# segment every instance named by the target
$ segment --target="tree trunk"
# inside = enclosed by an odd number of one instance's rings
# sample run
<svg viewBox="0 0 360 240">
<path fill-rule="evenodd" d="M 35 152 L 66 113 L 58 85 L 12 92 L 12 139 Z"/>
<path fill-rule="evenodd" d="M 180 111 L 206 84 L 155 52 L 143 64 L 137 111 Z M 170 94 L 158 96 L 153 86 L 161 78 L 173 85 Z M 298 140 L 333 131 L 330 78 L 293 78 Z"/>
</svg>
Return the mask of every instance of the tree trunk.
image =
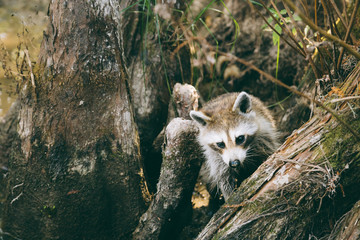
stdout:
<svg viewBox="0 0 360 240">
<path fill-rule="evenodd" d="M 308 239 L 314 236 L 318 238 L 329 236 L 335 222 L 353 206 L 360 198 L 360 194 L 356 186 L 360 185 L 360 179 L 358 174 L 360 170 L 360 147 L 359 139 L 352 134 L 329 113 L 325 114 L 319 110 L 318 114 L 291 135 L 277 152 L 272 155 L 254 174 L 241 185 L 228 201 L 213 217 L 196 239 Z M 329 93 L 327 103 L 340 112 L 342 117 L 355 131 L 359 131 L 360 121 L 357 115 L 360 111 L 351 108 L 349 103 L 359 105 L 358 99 L 333 103 Z M 339 90 L 347 96 L 352 96 L 358 94 L 358 80 L 360 76 L 360 63 Z M 341 221 L 337 228 L 331 236 L 346 230 L 344 224 L 352 222 L 350 233 L 336 236 L 348 236 L 352 235 L 359 237 L 356 220 L 357 206 L 345 219 Z"/>
<path fill-rule="evenodd" d="M 184 224 L 184 220 L 189 221 L 186 217 L 191 209 L 191 198 L 192 194 L 202 162 L 200 147 L 196 139 L 198 130 L 192 121 L 175 118 L 169 124 L 166 129 L 166 146 L 163 153 L 164 156 L 159 181 L 157 188 L 158 190 L 147 212 L 141 217 L 140 222 L 134 234 L 134 239 L 167 239 L 174 238 L 181 230 L 181 224 Z"/>
<path fill-rule="evenodd" d="M 183 48 L 175 58 L 171 57 L 174 47 L 169 43 L 159 43 L 160 36 L 154 31 L 142 33 L 142 39 L 134 42 L 132 46 L 126 46 L 133 48 L 132 52 L 128 52 L 130 78 L 129 87 L 131 93 L 135 119 L 138 128 L 141 144 L 141 153 L 146 170 L 147 178 L 151 192 L 155 192 L 160 171 L 160 167 L 162 158 L 161 151 L 154 151 L 152 144 L 154 140 L 166 124 L 169 102 L 172 103 L 171 95 L 172 87 L 175 83 L 182 82 L 182 83 L 189 82 L 190 76 L 190 60 L 187 49 Z M 147 28 L 152 29 L 156 29 L 156 25 L 161 23 L 160 22 L 149 21 Z M 140 23 L 137 29 L 145 28 Z"/>
<path fill-rule="evenodd" d="M 24 82 L 22 86 L 17 145 L 21 153 L 9 155 L 8 195 L 6 200 L 3 224 L 3 230 L 15 237 L 25 239 L 128 239 L 136 226 L 149 198 L 143 175 L 140 153 L 139 138 L 133 116 L 129 85 L 129 79 L 125 65 L 124 50 L 129 44 L 128 39 L 134 15 L 129 11 L 121 11 L 136 1 L 72 1 L 58 0 L 52 2 L 49 9 L 50 17 L 50 25 L 44 36 L 39 63 L 35 69 L 35 82 Z"/>
</svg>

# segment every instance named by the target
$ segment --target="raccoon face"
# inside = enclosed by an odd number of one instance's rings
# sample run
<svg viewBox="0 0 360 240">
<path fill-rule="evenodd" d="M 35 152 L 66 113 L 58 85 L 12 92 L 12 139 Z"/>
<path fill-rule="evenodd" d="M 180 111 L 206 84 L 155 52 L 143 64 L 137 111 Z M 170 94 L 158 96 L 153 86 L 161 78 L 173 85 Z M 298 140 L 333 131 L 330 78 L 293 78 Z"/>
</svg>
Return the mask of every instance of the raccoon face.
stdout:
<svg viewBox="0 0 360 240">
<path fill-rule="evenodd" d="M 247 156 L 251 141 L 253 137 L 257 130 L 257 126 L 254 124 L 244 123 L 240 123 L 237 127 L 226 130 L 209 130 L 204 128 L 200 131 L 199 140 L 201 144 L 207 153 L 213 156 L 218 156 L 218 158 L 221 158 L 224 163 L 233 168 L 236 168 L 242 166 Z"/>
<path fill-rule="evenodd" d="M 216 156 L 224 161 L 224 163 L 233 168 L 236 168 L 244 164 L 249 148 L 252 139 L 258 129 L 255 119 L 255 113 L 251 111 L 251 100 L 248 94 L 243 92 L 238 95 L 231 109 L 226 110 L 220 114 L 215 114 L 211 117 L 206 115 L 200 111 L 191 111 L 190 116 L 199 126 L 200 131 L 199 136 L 199 142 L 203 147 L 207 156 Z"/>
</svg>

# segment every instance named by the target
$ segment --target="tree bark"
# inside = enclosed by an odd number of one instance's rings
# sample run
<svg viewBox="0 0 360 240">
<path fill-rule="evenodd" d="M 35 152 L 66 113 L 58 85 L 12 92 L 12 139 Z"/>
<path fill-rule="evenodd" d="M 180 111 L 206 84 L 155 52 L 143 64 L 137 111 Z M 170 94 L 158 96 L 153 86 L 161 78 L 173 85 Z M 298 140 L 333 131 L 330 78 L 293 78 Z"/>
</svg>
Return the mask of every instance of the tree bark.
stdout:
<svg viewBox="0 0 360 240">
<path fill-rule="evenodd" d="M 196 90 L 193 86 L 186 84 L 182 85 L 178 83 L 173 87 L 173 96 L 176 112 L 175 114 L 172 102 L 169 105 L 169 123 L 163 131 L 159 135 L 153 145 L 157 151 L 162 151 L 163 158 L 159 180 L 157 186 L 157 191 L 151 204 L 147 211 L 143 214 L 133 236 L 134 239 L 165 239 L 174 238 L 181 230 L 191 213 L 191 197 L 203 159 L 203 156 L 196 138 L 198 133 L 198 129 L 189 118 L 189 112 L 194 109 L 197 109 L 199 96 Z M 177 114 L 179 118 L 174 118 Z"/>
<path fill-rule="evenodd" d="M 125 41 L 126 46 L 124 48 L 127 61 L 128 71 L 130 76 L 129 83 L 129 88 L 131 95 L 135 121 L 139 131 L 141 153 L 146 170 L 147 180 L 151 192 L 155 192 L 160 170 L 162 156 L 153 150 L 152 144 L 154 140 L 166 125 L 169 102 L 172 102 L 172 87 L 177 83 L 183 83 L 190 82 L 190 58 L 187 47 L 183 48 L 173 57 L 173 51 L 178 43 L 171 37 L 172 33 L 165 27 L 170 23 L 164 21 L 155 11 L 156 6 L 149 4 L 147 12 L 138 14 L 130 31 L 134 36 Z M 183 2 L 179 0 L 162 4 L 166 10 L 175 18 L 174 12 L 171 12 L 170 8 L 180 10 L 183 8 Z M 174 28 L 178 27 L 176 21 L 172 22 Z"/>
<path fill-rule="evenodd" d="M 201 165 L 203 161 L 200 147 L 197 141 L 197 137 L 198 129 L 192 121 L 175 118 L 169 124 L 166 129 L 166 146 L 163 153 L 163 160 L 160 177 L 157 187 L 158 190 L 149 208 L 141 218 L 138 226 L 134 234 L 134 239 L 168 239 L 173 238 L 178 234 L 181 229 L 181 220 L 184 221 L 180 216 L 186 217 L 186 212 L 191 211 L 191 197 Z"/>
<path fill-rule="evenodd" d="M 337 223 L 328 238 L 329 240 L 344 239 L 355 240 L 360 238 L 360 220 L 359 222 L 360 216 L 360 201 L 358 201 L 351 210 L 344 215 Z"/>
<path fill-rule="evenodd" d="M 133 1 L 68 1 L 58 0 L 52 2 L 49 9 L 50 25 L 44 36 L 38 65 L 35 69 L 35 83 L 24 82 L 22 86 L 18 133 L 20 154 L 9 156 L 8 196 L 6 200 L 3 224 L 3 230 L 15 237 L 25 239 L 126 239 L 130 237 L 144 211 L 149 197 L 144 179 L 140 154 L 139 138 L 134 120 L 129 87 L 129 78 L 125 64 L 124 51 L 133 17 L 130 11 L 121 11 L 135 2 Z"/>
<path fill-rule="evenodd" d="M 8 160 L 7 192 L 2 230 L 6 236 L 25 239 L 130 239 L 135 229 L 134 238 L 166 238 L 169 232 L 169 219 L 177 219 L 174 215 L 182 211 L 184 200 L 189 198 L 199 166 L 199 148 L 195 141 L 195 130 L 189 121 L 176 119 L 168 128 L 168 143 L 157 193 L 148 211 L 142 216 L 150 199 L 142 166 L 141 151 L 149 166 L 161 157 L 152 155 L 152 141 L 164 125 L 171 86 L 176 82 L 188 80 L 190 71 L 186 71 L 189 57 L 167 58 L 175 47 L 169 43 L 158 46 L 157 25 L 150 21 L 151 32 L 143 38 L 139 33 L 143 23 L 134 11 L 128 11 L 135 1 L 118 2 L 110 0 L 71 1 L 53 0 L 49 8 L 50 18 L 49 28 L 45 34 L 38 65 L 34 67 L 35 81 L 23 80 L 19 109 L 0 128 L 0 158 Z M 357 236 L 355 230 L 347 234 L 345 224 L 354 223 L 358 209 L 354 204 L 359 198 L 359 193 L 353 186 L 359 185 L 359 142 L 328 113 L 315 117 L 292 135 L 278 152 L 274 155 L 250 178 L 239 189 L 214 217 L 198 238 L 202 239 L 217 238 L 287 238 L 291 239 L 308 238 L 310 234 L 320 237 L 329 236 Z M 265 59 L 276 47 L 261 43 L 248 51 L 243 46 L 253 46 L 262 23 L 242 19 L 250 9 L 235 1 L 230 1 L 230 9 L 239 9 L 239 13 L 232 15 L 241 20 L 241 44 L 235 50 L 236 54 L 258 59 L 261 65 L 270 72 L 275 72 L 274 56 Z M 223 26 L 214 24 L 212 29 L 221 46 L 234 36 L 233 18 L 228 14 Z M 347 104 L 333 104 L 351 126 L 358 129 L 359 120 L 351 117 L 359 111 L 347 108 Z M 239 90 L 241 80 L 251 78 L 261 80 L 257 73 L 249 74 L 245 68 L 239 79 L 230 79 L 227 86 L 234 90 Z M 279 57 L 287 62 L 289 69 L 297 65 L 299 59 L 291 58 L 292 54 Z M 350 81 L 341 91 L 351 95 L 357 85 Z M 332 229 L 332 224 L 353 207 L 352 211 Z M 287 71 L 283 77 L 292 83 L 292 77 L 297 74 Z M 167 69 L 168 79 L 162 78 L 160 69 Z M 255 89 L 259 82 L 252 81 L 247 89 Z M 273 90 L 266 86 L 260 90 L 266 95 Z M 319 223 L 323 227 L 315 228 L 315 223 Z M 193 106 L 184 106 L 185 112 Z M 144 38 L 149 45 L 143 45 Z M 195 170 L 187 171 L 189 166 Z"/>
<path fill-rule="evenodd" d="M 275 154 L 271 156 L 254 174 L 241 185 L 228 201 L 213 217 L 196 239 L 307 239 L 312 236 L 319 238 L 329 236 L 334 223 L 360 199 L 360 193 L 355 189 L 360 183 L 358 175 L 360 163 L 359 140 L 353 135 L 329 113 L 324 113 L 318 109 L 318 114 L 291 135 Z M 360 122 L 358 117 L 353 117 L 360 111 L 351 109 L 346 102 L 341 101 L 331 106 L 337 109 L 341 116 L 354 130 L 358 131 Z M 351 96 L 358 91 L 357 87 L 360 70 L 359 63 L 353 72 L 342 86 L 341 91 L 347 96 Z M 331 104 L 334 95 L 328 95 L 327 104 Z M 359 99 L 350 101 L 355 105 L 359 104 Z"/>
</svg>

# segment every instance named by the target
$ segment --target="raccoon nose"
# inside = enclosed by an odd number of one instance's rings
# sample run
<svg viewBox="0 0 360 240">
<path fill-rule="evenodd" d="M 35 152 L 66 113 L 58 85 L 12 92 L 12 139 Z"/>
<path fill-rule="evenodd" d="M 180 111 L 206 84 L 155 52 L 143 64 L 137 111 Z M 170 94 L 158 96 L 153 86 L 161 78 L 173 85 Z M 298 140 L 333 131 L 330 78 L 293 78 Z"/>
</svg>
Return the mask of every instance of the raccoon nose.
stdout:
<svg viewBox="0 0 360 240">
<path fill-rule="evenodd" d="M 240 165 L 240 161 L 237 159 L 235 160 L 233 160 L 229 162 L 230 167 L 235 168 L 239 166 Z"/>
</svg>

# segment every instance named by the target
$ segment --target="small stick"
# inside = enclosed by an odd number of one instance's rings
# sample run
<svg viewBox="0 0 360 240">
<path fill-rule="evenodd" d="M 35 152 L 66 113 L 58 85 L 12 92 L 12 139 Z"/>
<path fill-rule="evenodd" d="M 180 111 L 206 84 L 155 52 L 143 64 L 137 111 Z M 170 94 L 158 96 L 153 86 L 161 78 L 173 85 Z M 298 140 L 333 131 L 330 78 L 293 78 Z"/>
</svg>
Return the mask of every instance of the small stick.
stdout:
<svg viewBox="0 0 360 240">
<path fill-rule="evenodd" d="M 347 31 L 344 39 L 345 43 L 347 41 L 351 31 L 355 18 L 356 13 L 359 6 L 359 0 L 356 0 L 354 9 L 352 13 L 349 25 L 347 29 Z M 339 69 L 341 64 L 344 52 L 344 48 L 342 48 L 340 52 L 337 64 L 337 69 Z"/>
<path fill-rule="evenodd" d="M 360 53 L 359 53 L 353 49 L 352 48 L 352 47 L 342 40 L 328 33 L 324 30 L 317 26 L 309 19 L 294 5 L 292 1 L 288 0 L 284 0 L 289 6 L 292 9 L 296 12 L 298 13 L 301 18 L 307 25 L 314 30 L 319 32 L 321 34 L 326 38 L 331 40 L 337 43 L 346 49 L 350 54 L 354 56 L 358 59 L 360 59 Z"/>
<path fill-rule="evenodd" d="M 220 51 L 217 51 L 221 54 L 228 56 L 229 58 L 233 58 L 235 61 L 239 62 L 248 67 L 256 71 L 268 79 L 277 84 L 298 95 L 307 99 L 312 102 L 316 104 L 320 107 L 329 112 L 333 116 L 345 127 L 349 130 L 358 141 L 360 141 L 360 134 L 351 128 L 351 126 L 341 119 L 339 115 L 331 109 L 323 104 L 319 101 L 287 85 L 276 78 L 265 72 L 249 62 L 246 61 L 231 54 Z"/>
<path fill-rule="evenodd" d="M 292 40 L 295 43 L 296 47 L 289 43 L 290 42 L 286 39 L 273 27 L 271 25 L 264 16 L 260 12 L 257 8 L 253 6 L 253 5 L 249 0 L 249 3 L 254 10 L 262 17 L 265 22 L 275 33 L 279 35 L 279 37 L 283 40 L 291 47 L 298 52 L 303 56 L 306 57 L 306 55 L 304 51 L 294 38 L 292 36 L 289 32 L 289 36 Z M 278 21 L 265 6 L 263 1 L 260 0 L 260 2 L 264 7 L 269 14 L 270 14 L 273 19 L 282 29 L 287 30 L 287 29 L 282 26 Z"/>
</svg>

